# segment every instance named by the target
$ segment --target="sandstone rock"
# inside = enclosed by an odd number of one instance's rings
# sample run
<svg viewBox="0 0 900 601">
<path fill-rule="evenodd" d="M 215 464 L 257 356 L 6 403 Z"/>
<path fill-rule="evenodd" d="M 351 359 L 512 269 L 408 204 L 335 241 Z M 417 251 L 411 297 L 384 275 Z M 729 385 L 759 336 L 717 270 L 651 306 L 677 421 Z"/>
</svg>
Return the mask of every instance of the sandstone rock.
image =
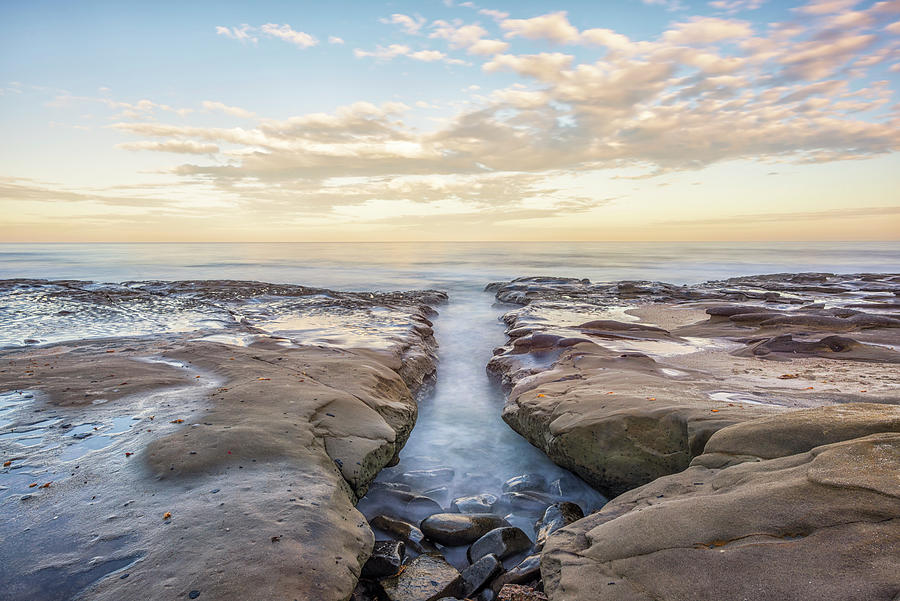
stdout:
<svg viewBox="0 0 900 601">
<path fill-rule="evenodd" d="M 493 514 L 476 514 L 440 513 L 427 517 L 421 524 L 422 533 L 429 539 L 446 546 L 459 546 L 472 543 L 491 530 L 508 525 L 501 516 Z"/>
<path fill-rule="evenodd" d="M 688 598 L 785 600 L 836 599 L 855 601 L 893 601 L 898 589 L 896 565 L 900 564 L 900 484 L 895 476 L 900 470 L 900 433 L 895 433 L 898 408 L 865 405 L 823 408 L 786 415 L 787 425 L 779 429 L 780 420 L 758 420 L 723 430 L 711 458 L 702 454 L 688 470 L 660 479 L 618 497 L 600 511 L 552 534 L 545 545 L 542 570 L 546 592 L 556 601 L 639 600 Z M 722 469 L 705 467 L 723 463 L 715 458 L 728 454 L 734 461 Z M 816 430 L 825 444 L 815 447 Z"/>
<path fill-rule="evenodd" d="M 419 556 L 410 562 L 402 572 L 395 576 L 381 581 L 381 585 L 388 598 L 392 601 L 436 601 L 444 597 L 453 597 L 458 593 L 462 580 L 459 572 L 452 566 L 439 556 L 426 554 Z"/>
<path fill-rule="evenodd" d="M 528 587 L 519 585 L 507 584 L 500 591 L 497 597 L 498 601 L 548 601 L 548 597 L 544 594 Z"/>
<path fill-rule="evenodd" d="M 474 563 L 486 555 L 493 555 L 500 559 L 504 559 L 508 557 L 527 550 L 532 546 L 531 540 L 521 529 L 514 527 L 501 527 L 490 531 L 473 543 L 467 553 L 469 561 Z"/>
</svg>

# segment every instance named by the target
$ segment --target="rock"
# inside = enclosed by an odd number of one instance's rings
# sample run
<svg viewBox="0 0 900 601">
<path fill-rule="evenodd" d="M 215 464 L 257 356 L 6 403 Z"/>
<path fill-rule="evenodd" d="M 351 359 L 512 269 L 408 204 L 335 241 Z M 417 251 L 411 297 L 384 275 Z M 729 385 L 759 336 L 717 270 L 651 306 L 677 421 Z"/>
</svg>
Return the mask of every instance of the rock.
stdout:
<svg viewBox="0 0 900 601">
<path fill-rule="evenodd" d="M 500 601 L 548 601 L 548 597 L 544 594 L 528 587 L 519 585 L 507 584 L 499 591 L 497 599 Z"/>
<path fill-rule="evenodd" d="M 804 341 L 794 340 L 792 334 L 784 334 L 751 344 L 748 348 L 735 353 L 736 355 L 764 357 L 802 356 L 861 361 L 870 361 L 890 363 L 900 363 L 900 353 L 890 348 L 862 343 L 852 338 L 834 335 L 825 337 L 817 341 Z"/>
<path fill-rule="evenodd" d="M 439 504 L 444 504 L 448 500 L 450 493 L 448 486 L 440 486 L 423 491 L 422 495 L 434 500 Z"/>
<path fill-rule="evenodd" d="M 454 597 L 458 592 L 462 584 L 461 575 L 456 569 L 439 556 L 435 555 L 423 554 L 412 560 L 403 571 L 397 575 L 381 581 L 381 586 L 390 601 L 434 601 L 446 597 Z"/>
<path fill-rule="evenodd" d="M 896 565 L 900 565 L 900 435 L 897 431 L 899 407 L 861 404 L 812 409 L 735 425 L 711 437 L 710 453 L 701 454 L 685 472 L 667 476 L 615 498 L 600 511 L 551 534 L 542 554 L 545 591 L 556 601 L 691 599 L 741 599 L 751 597 L 789 601 L 816 599 L 894 601 L 898 588 Z"/>
<path fill-rule="evenodd" d="M 756 461 L 803 453 L 819 446 L 885 432 L 900 432 L 900 406 L 865 403 L 854 403 L 795 411 L 787 414 L 759 419 L 722 429 L 711 437 L 702 455 L 694 459 L 691 465 L 700 465 L 710 468 L 719 468 L 746 461 Z"/>
<path fill-rule="evenodd" d="M 436 487 L 448 483 L 453 479 L 455 472 L 452 468 L 443 468 L 414 470 L 403 473 L 400 477 L 401 481 L 419 490 Z"/>
<path fill-rule="evenodd" d="M 461 575 L 463 583 L 459 594 L 463 597 L 468 597 L 477 592 L 503 571 L 503 566 L 497 556 L 489 554 L 482 557 L 473 563 L 463 571 Z"/>
<path fill-rule="evenodd" d="M 374 546 L 372 554 L 364 565 L 361 573 L 362 577 L 378 579 L 384 577 L 396 574 L 402 565 L 405 554 L 405 544 L 401 541 L 377 541 Z"/>
<path fill-rule="evenodd" d="M 490 588 L 485 588 L 480 591 L 475 598 L 478 601 L 496 601 L 496 593 Z"/>
<path fill-rule="evenodd" d="M 531 582 L 541 578 L 541 556 L 536 554 L 527 557 L 514 567 L 494 580 L 490 587 L 497 593 L 507 584 L 521 584 Z"/>
<path fill-rule="evenodd" d="M 421 524 L 421 529 L 427 538 L 446 546 L 460 546 L 472 543 L 491 530 L 508 525 L 501 516 L 493 514 L 476 514 L 440 513 L 427 517 Z"/>
<path fill-rule="evenodd" d="M 513 527 L 501 527 L 490 531 L 473 543 L 467 553 L 469 561 L 474 563 L 486 555 L 493 555 L 500 559 L 504 559 L 508 557 L 527 550 L 532 546 L 531 540 L 521 529 Z"/>
<path fill-rule="evenodd" d="M 487 494 L 482 494 L 455 498 L 451 504 L 451 510 L 462 513 L 490 513 L 498 502 L 499 498 L 495 495 Z"/>
<path fill-rule="evenodd" d="M 511 478 L 504 483 L 502 488 L 503 492 L 545 491 L 547 486 L 546 480 L 542 475 L 531 473 L 525 474 Z"/>
<path fill-rule="evenodd" d="M 402 541 L 410 548 L 419 553 L 423 553 L 435 551 L 434 547 L 430 542 L 426 540 L 425 536 L 421 530 L 413 524 L 394 518 L 382 515 L 378 515 L 371 520 L 371 526 L 379 529 L 397 538 Z"/>
<path fill-rule="evenodd" d="M 535 492 L 507 492 L 502 495 L 502 501 L 514 510 L 540 514 L 553 502 L 552 498 L 546 496 Z"/>
<path fill-rule="evenodd" d="M 379 510 L 401 519 L 412 521 L 417 523 L 426 517 L 435 513 L 440 513 L 443 509 L 437 501 L 428 497 L 394 488 L 384 488 L 370 491 L 367 495 L 366 502 L 371 506 L 377 506 Z"/>
<path fill-rule="evenodd" d="M 584 513 L 578 505 L 570 502 L 561 502 L 550 505 L 546 510 L 541 520 L 536 524 L 537 536 L 534 547 L 534 552 L 540 552 L 550 534 L 561 528 L 570 524 L 584 517 Z"/>
</svg>

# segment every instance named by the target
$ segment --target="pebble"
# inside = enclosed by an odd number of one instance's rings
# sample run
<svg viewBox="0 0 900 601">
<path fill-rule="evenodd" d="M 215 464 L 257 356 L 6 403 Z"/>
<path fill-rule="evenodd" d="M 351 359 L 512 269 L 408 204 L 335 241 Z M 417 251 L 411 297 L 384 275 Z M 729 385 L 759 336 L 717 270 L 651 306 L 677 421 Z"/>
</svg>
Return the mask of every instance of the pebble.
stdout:
<svg viewBox="0 0 900 601">
<path fill-rule="evenodd" d="M 192 590 L 188 595 L 189 600 L 190 599 L 195 599 L 199 597 L 200 595 L 200 590 Z"/>
</svg>

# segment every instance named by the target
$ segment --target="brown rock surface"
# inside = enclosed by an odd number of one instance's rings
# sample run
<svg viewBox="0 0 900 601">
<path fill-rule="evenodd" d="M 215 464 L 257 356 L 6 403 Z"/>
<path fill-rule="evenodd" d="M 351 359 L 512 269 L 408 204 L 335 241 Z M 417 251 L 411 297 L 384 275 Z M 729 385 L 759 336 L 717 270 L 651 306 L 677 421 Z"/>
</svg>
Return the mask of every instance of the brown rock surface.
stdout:
<svg viewBox="0 0 900 601">
<path fill-rule="evenodd" d="M 316 321 L 324 302 L 351 318 L 373 306 L 388 306 L 398 323 L 407 314 L 409 326 L 401 339 L 397 325 L 376 345 L 303 344 L 245 321 L 233 326 L 250 344 L 223 344 L 204 331 L 64 342 L 2 352 L 2 390 L 34 391 L 28 402 L 16 400 L 9 431 L 31 433 L 37 415 L 43 438 L 40 447 L 16 447 L 14 439 L 0 439 L 0 454 L 14 458 L 2 474 L 6 503 L 14 505 L 17 519 L 4 525 L 0 540 L 0 587 L 10 600 L 68 598 L 81 594 L 91 599 L 182 598 L 197 590 L 201 599 L 293 598 L 342 601 L 349 598 L 374 541 L 369 525 L 353 505 L 380 469 L 395 458 L 417 418 L 414 392 L 434 369 L 434 341 L 424 323 L 428 309 L 412 296 L 336 294 L 332 300 L 316 289 L 308 302 L 301 287 L 249 288 L 240 284 L 166 284 L 167 294 L 184 287 L 216 299 L 226 295 L 231 308 L 247 294 L 279 295 L 279 303 L 314 302 L 314 309 L 290 305 L 284 314 L 304 313 L 303 328 Z M 53 481 L 47 489 L 26 487 L 30 478 Z M 87 438 L 75 440 L 67 428 L 74 426 Z M 126 422 L 117 433 L 109 423 Z M 78 445 L 93 442 L 99 444 L 81 450 Z"/>
<path fill-rule="evenodd" d="M 729 451 L 733 463 L 721 469 L 706 467 L 720 462 L 704 453 L 684 472 L 664 477 L 617 497 L 600 511 L 556 532 L 549 538 L 541 561 L 545 588 L 553 601 L 692 599 L 805 600 L 812 599 L 892 601 L 900 591 L 900 480 L 900 434 L 897 420 L 900 408 L 875 405 L 849 405 L 838 408 L 822 408 L 734 425 L 714 434 L 707 447 Z M 825 444 L 814 445 L 818 435 Z"/>
<path fill-rule="evenodd" d="M 900 377 L 888 366 L 900 361 L 898 320 L 881 313 L 877 302 L 869 312 L 838 307 L 867 298 L 873 281 L 886 293 L 900 290 L 895 276 L 837 276 L 812 274 L 778 274 L 707 283 L 691 287 L 649 282 L 591 283 L 587 281 L 553 278 L 527 278 L 490 286 L 500 300 L 524 305 L 504 316 L 511 338 L 510 345 L 498 350 L 488 366 L 510 389 L 503 419 L 553 460 L 610 496 L 687 468 L 714 432 L 733 424 L 785 412 L 789 409 L 857 401 L 896 403 Z M 758 319 L 738 319 L 763 313 Z"/>
</svg>

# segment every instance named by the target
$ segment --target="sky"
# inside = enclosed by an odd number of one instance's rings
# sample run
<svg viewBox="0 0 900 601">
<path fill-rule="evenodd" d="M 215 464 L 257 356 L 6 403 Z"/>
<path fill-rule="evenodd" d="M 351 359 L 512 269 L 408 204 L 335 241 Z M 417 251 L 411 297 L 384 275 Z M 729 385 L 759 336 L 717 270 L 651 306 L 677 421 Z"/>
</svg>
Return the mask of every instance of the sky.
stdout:
<svg viewBox="0 0 900 601">
<path fill-rule="evenodd" d="M 235 241 L 580 241 L 900 240 L 900 1 L 815 0 L 794 3 L 777 0 L 472 1 L 428 0 L 386 2 L 158 2 L 0 0 L 0 242 Z"/>
</svg>

